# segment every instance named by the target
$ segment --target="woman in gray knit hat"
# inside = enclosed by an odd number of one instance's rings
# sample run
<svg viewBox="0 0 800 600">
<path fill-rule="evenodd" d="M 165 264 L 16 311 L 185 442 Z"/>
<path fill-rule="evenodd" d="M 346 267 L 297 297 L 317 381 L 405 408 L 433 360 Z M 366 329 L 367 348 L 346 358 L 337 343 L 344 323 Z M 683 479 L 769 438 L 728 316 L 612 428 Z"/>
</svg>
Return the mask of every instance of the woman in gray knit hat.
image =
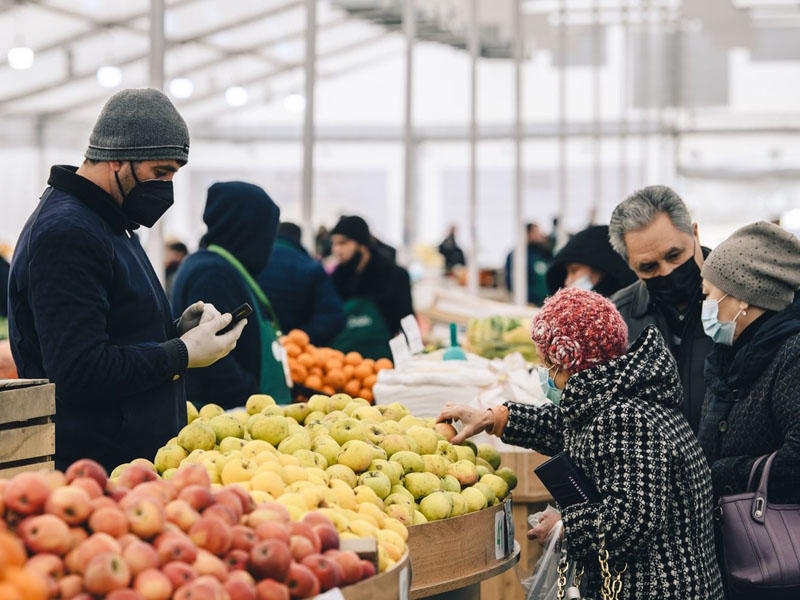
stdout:
<svg viewBox="0 0 800 600">
<path fill-rule="evenodd" d="M 752 465 L 758 457 L 777 451 L 770 475 L 769 498 L 774 503 L 800 503 L 800 293 L 800 238 L 776 225 L 763 221 L 740 228 L 709 254 L 702 268 L 704 300 L 702 318 L 705 331 L 717 343 L 706 362 L 705 375 L 707 389 L 698 437 L 711 467 L 715 496 L 745 492 Z"/>
</svg>

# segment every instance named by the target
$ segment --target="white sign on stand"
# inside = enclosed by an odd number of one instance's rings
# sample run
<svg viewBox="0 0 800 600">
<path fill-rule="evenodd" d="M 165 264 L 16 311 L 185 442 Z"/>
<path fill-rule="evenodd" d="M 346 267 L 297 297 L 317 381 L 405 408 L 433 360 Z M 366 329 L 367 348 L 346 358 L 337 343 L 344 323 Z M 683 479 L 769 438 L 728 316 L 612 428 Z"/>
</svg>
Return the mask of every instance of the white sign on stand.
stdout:
<svg viewBox="0 0 800 600">
<path fill-rule="evenodd" d="M 412 355 L 421 353 L 424 349 L 424 345 L 420 329 L 416 319 L 413 314 L 401 319 L 401 327 L 408 341 L 408 346 Z"/>
<path fill-rule="evenodd" d="M 405 336 L 401 333 L 396 336 L 389 341 L 389 344 L 392 355 L 394 366 L 396 368 L 400 368 L 410 360 L 411 354 Z"/>
</svg>

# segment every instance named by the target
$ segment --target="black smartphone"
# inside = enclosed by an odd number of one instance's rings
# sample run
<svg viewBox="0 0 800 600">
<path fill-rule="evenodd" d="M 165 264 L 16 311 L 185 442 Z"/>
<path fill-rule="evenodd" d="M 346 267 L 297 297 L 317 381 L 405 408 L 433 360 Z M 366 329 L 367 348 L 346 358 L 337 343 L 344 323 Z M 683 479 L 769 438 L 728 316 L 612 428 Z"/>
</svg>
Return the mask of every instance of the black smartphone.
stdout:
<svg viewBox="0 0 800 600">
<path fill-rule="evenodd" d="M 230 324 L 218 331 L 216 335 L 221 335 L 230 331 L 236 324 L 240 320 L 248 317 L 253 313 L 253 309 L 249 303 L 245 302 L 232 311 L 231 310 L 232 318 Z"/>
</svg>

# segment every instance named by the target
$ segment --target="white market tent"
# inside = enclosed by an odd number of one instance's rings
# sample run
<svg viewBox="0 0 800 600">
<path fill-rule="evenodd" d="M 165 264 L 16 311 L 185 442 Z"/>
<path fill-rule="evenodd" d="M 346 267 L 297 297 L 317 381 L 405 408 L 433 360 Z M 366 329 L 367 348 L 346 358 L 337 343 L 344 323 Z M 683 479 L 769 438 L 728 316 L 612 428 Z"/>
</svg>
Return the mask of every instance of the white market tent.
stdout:
<svg viewBox="0 0 800 600">
<path fill-rule="evenodd" d="M 188 122 L 193 139 L 189 165 L 176 178 L 176 204 L 149 245 L 155 260 L 162 235 L 178 236 L 194 247 L 203 229 L 202 216 L 206 186 L 215 179 L 245 179 L 264 186 L 281 206 L 283 219 L 301 222 L 308 239 L 319 224 L 331 225 L 342 212 L 364 214 L 379 237 L 407 249 L 418 243 L 437 244 L 452 223 L 475 268 L 499 266 L 528 221 L 538 221 L 547 232 L 558 216 L 560 238 L 593 222 L 606 222 L 613 206 L 638 186 L 659 182 L 675 187 L 690 205 L 704 241 L 712 245 L 743 223 L 787 215 L 787 225 L 800 208 L 800 10 L 797 0 L 219 0 L 0 0 L 0 78 L 0 180 L 3 184 L 0 240 L 12 244 L 45 184 L 50 163 L 80 163 L 92 123 L 106 98 L 118 88 L 152 85 L 166 89 Z"/>
</svg>

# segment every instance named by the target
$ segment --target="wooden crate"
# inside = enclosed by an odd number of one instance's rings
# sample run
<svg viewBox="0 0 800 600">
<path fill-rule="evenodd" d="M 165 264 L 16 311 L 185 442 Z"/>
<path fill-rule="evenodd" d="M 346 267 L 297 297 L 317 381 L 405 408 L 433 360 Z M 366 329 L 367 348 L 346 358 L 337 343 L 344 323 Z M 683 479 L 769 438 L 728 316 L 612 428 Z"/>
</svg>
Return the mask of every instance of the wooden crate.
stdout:
<svg viewBox="0 0 800 600">
<path fill-rule="evenodd" d="M 0 478 L 8 478 L 19 472 L 54 467 L 53 457 L 55 450 L 55 427 L 52 418 L 55 413 L 55 385 L 45 380 L 0 380 Z"/>
<path fill-rule="evenodd" d="M 503 503 L 475 512 L 456 517 L 409 527 L 408 545 L 412 566 L 410 599 L 427 598 L 471 587 L 477 587 L 481 581 L 512 568 L 519 556 L 519 545 L 500 556 L 496 544 L 496 519 L 512 506 L 509 498 Z"/>
<path fill-rule="evenodd" d="M 352 585 L 340 589 L 341 593 L 345 600 L 373 600 L 378 598 L 388 600 L 407 600 L 410 585 L 411 571 L 409 553 L 407 550 L 399 561 L 388 570 L 375 576 Z"/>
</svg>

